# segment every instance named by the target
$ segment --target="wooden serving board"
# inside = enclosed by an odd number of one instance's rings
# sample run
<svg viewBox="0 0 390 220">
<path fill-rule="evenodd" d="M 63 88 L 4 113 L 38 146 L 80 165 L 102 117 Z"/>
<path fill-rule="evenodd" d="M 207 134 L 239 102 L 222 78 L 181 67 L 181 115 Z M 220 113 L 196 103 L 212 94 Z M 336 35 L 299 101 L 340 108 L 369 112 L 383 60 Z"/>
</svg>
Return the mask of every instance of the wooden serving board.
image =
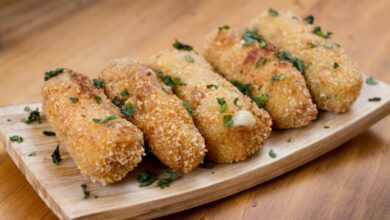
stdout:
<svg viewBox="0 0 390 220">
<path fill-rule="evenodd" d="M 218 165 L 211 169 L 204 169 L 200 168 L 172 183 L 170 187 L 162 189 L 154 185 L 144 188 L 138 188 L 137 176 L 140 171 L 148 168 L 151 163 L 163 170 L 163 166 L 151 161 L 143 161 L 139 167 L 119 183 L 103 187 L 97 183 L 92 183 L 80 174 L 73 161 L 62 146 L 61 153 L 63 160 L 59 166 L 52 163 L 51 154 L 57 143 L 56 137 L 43 136 L 42 131 L 51 129 L 43 116 L 42 124 L 27 125 L 19 121 L 27 115 L 23 110 L 26 105 L 32 108 L 41 107 L 39 103 L 15 105 L 0 107 L 0 121 L 2 142 L 13 160 L 39 195 L 60 219 L 113 219 L 136 218 L 152 218 L 176 212 L 210 202 L 230 195 L 251 187 L 287 172 L 333 149 L 350 139 L 390 113 L 390 86 L 382 82 L 375 86 L 364 85 L 360 96 L 352 109 L 348 112 L 340 115 L 322 112 L 319 120 L 305 128 L 286 131 L 275 131 L 260 152 L 246 161 L 234 164 L 224 165 Z M 91 195 L 89 199 L 84 199 L 80 184 L 87 184 Z M 10 143 L 9 137 L 13 135 L 21 135 L 24 139 L 23 143 Z M 372 97 L 381 97 L 381 102 L 371 102 L 367 100 Z M 276 159 L 271 158 L 268 153 L 272 149 L 277 155 Z M 35 151 L 37 156 L 32 157 L 27 155 Z"/>
</svg>

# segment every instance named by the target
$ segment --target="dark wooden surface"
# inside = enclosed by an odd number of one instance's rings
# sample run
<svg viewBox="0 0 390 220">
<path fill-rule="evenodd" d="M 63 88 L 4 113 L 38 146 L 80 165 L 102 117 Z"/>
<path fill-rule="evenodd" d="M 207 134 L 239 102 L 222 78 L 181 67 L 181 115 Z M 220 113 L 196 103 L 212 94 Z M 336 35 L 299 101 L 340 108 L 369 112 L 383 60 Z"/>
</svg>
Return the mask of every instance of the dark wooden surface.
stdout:
<svg viewBox="0 0 390 220">
<path fill-rule="evenodd" d="M 144 61 L 152 54 L 169 46 L 176 37 L 193 45 L 201 51 L 205 34 L 214 28 L 226 24 L 244 28 L 255 15 L 271 6 L 276 9 L 289 9 L 303 16 L 310 14 L 315 14 L 316 23 L 335 33 L 334 39 L 346 48 L 349 53 L 358 64 L 362 71 L 390 83 L 390 12 L 390 0 L 382 0 L 308 1 L 304 0 L 242 1 L 225 0 L 195 1 L 166 0 L 162 1 L 118 1 L 24 0 L 0 0 L 0 105 L 36 101 L 40 100 L 40 91 L 44 71 L 60 66 L 70 67 L 92 76 L 96 74 L 106 61 L 117 56 L 128 56 Z M 390 116 L 381 121 L 341 147 L 306 165 L 266 183 L 219 201 L 169 216 L 164 219 L 349 219 L 390 219 Z M 54 215 L 39 198 L 16 167 L 4 149 L 0 147 L 0 219 L 57 219 Z"/>
</svg>

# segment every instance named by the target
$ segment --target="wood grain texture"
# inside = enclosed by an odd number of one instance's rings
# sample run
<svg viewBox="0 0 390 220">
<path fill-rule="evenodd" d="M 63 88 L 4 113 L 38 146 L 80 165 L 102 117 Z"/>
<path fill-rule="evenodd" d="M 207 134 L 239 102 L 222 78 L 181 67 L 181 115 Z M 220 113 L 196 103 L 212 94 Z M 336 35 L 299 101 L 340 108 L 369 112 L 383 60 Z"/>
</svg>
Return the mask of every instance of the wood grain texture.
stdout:
<svg viewBox="0 0 390 220">
<path fill-rule="evenodd" d="M 380 0 L 373 2 L 368 0 L 324 1 L 293 0 L 251 1 L 216 0 L 212 1 L 101 1 L 46 1 L 40 0 L 22 1 L 0 0 L 0 83 L 2 90 L 0 94 L 0 104 L 7 104 L 38 101 L 44 71 L 57 66 L 68 66 L 93 76 L 111 58 L 124 55 L 144 60 L 152 54 L 169 46 L 175 37 L 192 44 L 197 48 L 201 48 L 205 34 L 217 26 L 227 24 L 238 27 L 244 27 L 258 12 L 271 6 L 278 9 L 290 9 L 301 15 L 314 14 L 318 23 L 326 29 L 335 32 L 334 38 L 344 46 L 363 71 L 390 83 L 388 58 L 390 54 L 390 15 L 388 11 L 390 4 L 389 0 Z M 229 218 L 302 219 L 386 219 L 390 218 L 390 170 L 385 168 L 390 166 L 389 136 L 390 124 L 390 116 L 332 152 L 300 168 L 259 186 L 217 202 L 167 217 L 169 219 L 198 218 L 215 219 Z M 5 219 L 55 219 L 54 215 L 44 204 L 17 169 L 3 148 L 0 148 L 0 215 Z"/>
<path fill-rule="evenodd" d="M 333 149 L 353 137 L 390 113 L 390 86 L 384 83 L 373 86 L 365 85 L 360 96 L 354 106 L 349 112 L 339 115 L 324 112 L 320 114 L 319 120 L 304 128 L 285 131 L 274 131 L 260 152 L 245 161 L 233 164 L 217 165 L 211 170 L 207 169 L 198 169 L 174 182 L 169 188 L 163 189 L 153 186 L 138 188 L 137 174 L 149 166 L 151 161 L 144 161 L 122 181 L 116 184 L 104 186 L 98 183 L 92 183 L 82 176 L 67 152 L 62 148 L 61 153 L 63 160 L 59 166 L 55 165 L 51 160 L 51 154 L 58 143 L 56 137 L 47 137 L 41 133 L 45 130 L 51 130 L 43 114 L 41 124 L 25 124 L 20 120 L 27 115 L 23 110 L 26 105 L 33 109 L 37 108 L 42 109 L 40 104 L 27 104 L 6 106 L 0 108 L 0 116 L 1 138 L 8 153 L 29 182 L 43 200 L 60 219 L 107 219 L 148 218 L 157 217 L 198 206 L 230 195 L 246 189 L 280 175 L 313 159 Z M 81 184 L 87 184 L 92 197 L 84 200 L 81 188 Z M 22 143 L 9 142 L 9 136 L 18 135 L 25 139 Z M 381 97 L 381 102 L 368 102 L 370 97 Z M 271 149 L 277 154 L 277 158 L 272 158 L 267 154 Z M 163 166 L 156 165 L 157 170 L 164 170 Z M 30 152 L 35 152 L 37 156 L 29 156 Z"/>
</svg>

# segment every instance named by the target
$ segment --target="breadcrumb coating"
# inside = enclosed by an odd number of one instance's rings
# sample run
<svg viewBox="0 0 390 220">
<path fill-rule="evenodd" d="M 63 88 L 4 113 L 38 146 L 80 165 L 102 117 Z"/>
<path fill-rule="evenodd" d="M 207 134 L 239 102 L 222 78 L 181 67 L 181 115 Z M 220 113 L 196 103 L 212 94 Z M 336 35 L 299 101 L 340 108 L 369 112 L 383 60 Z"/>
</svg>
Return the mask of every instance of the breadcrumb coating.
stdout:
<svg viewBox="0 0 390 220">
<path fill-rule="evenodd" d="M 244 41 L 242 37 L 245 32 L 241 31 L 228 29 L 220 29 L 211 33 L 208 38 L 205 51 L 205 57 L 227 80 L 238 80 L 243 83 L 250 85 L 251 97 L 266 97 L 264 108 L 271 116 L 274 127 L 283 129 L 304 127 L 317 117 L 317 110 L 311 99 L 310 94 L 306 86 L 304 77 L 292 64 L 278 59 L 275 55 L 275 49 L 273 45 L 269 43 L 264 47 L 260 47 L 258 42 L 251 45 L 244 45 Z M 283 80 L 272 80 L 272 77 L 283 76 Z"/>
<path fill-rule="evenodd" d="M 187 51 L 172 49 L 162 52 L 151 58 L 150 62 L 152 68 L 159 70 L 175 79 L 179 79 L 185 85 L 178 85 L 174 89 L 179 98 L 187 102 L 193 110 L 193 117 L 195 122 L 206 142 L 207 151 L 207 156 L 209 160 L 219 163 L 230 163 L 244 160 L 249 156 L 256 152 L 262 145 L 271 132 L 272 121 L 267 112 L 258 108 L 248 97 L 243 95 L 229 82 L 219 75 L 212 71 L 212 67 L 204 58 L 193 51 Z"/>
<path fill-rule="evenodd" d="M 105 92 L 110 99 L 120 96 L 124 104 L 136 104 L 136 110 L 132 116 L 127 116 L 127 119 L 141 129 L 145 136 L 145 139 L 153 153 L 166 165 L 175 170 L 185 173 L 187 173 L 198 167 L 202 162 L 206 152 L 205 143 L 203 138 L 196 127 L 191 116 L 184 106 L 182 101 L 173 94 L 171 88 L 160 82 L 154 71 L 147 66 L 127 58 L 116 59 L 108 63 L 101 72 L 99 77 L 105 81 Z M 128 91 L 129 96 L 125 97 L 121 96 L 122 91 Z"/>
<path fill-rule="evenodd" d="M 250 25 L 251 29 L 257 32 L 268 41 L 272 42 L 279 50 L 286 51 L 303 61 L 306 67 L 304 75 L 309 89 L 319 109 L 340 113 L 347 111 L 352 105 L 358 96 L 362 85 L 362 77 L 356 65 L 346 53 L 342 47 L 328 38 L 321 37 L 312 32 L 315 27 L 290 12 L 279 12 L 279 16 L 272 16 L 265 12 L 254 19 Z"/>
<path fill-rule="evenodd" d="M 45 82 L 42 90 L 43 104 L 43 110 L 60 143 L 65 146 L 83 175 L 89 177 L 93 182 L 97 181 L 104 185 L 118 181 L 125 177 L 128 172 L 134 169 L 141 160 L 144 153 L 143 144 L 143 133 L 134 125 L 125 119 L 121 118 L 121 114 L 110 101 L 106 97 L 102 89 L 95 88 L 89 78 L 83 75 L 76 73 L 69 69 L 65 69 L 62 74 L 54 77 Z M 96 123 L 92 119 L 103 119 L 108 116 L 115 116 L 116 119 L 110 120 L 103 123 Z M 98 95 L 100 102 L 96 101 Z"/>
</svg>

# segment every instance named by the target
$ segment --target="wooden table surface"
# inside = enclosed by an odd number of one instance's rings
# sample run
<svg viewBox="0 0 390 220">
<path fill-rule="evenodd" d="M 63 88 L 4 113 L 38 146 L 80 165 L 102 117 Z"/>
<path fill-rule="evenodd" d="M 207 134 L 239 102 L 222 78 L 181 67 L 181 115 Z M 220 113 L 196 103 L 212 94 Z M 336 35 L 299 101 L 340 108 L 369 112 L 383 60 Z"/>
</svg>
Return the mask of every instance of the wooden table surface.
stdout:
<svg viewBox="0 0 390 220">
<path fill-rule="evenodd" d="M 125 1 L 27 0 L 0 0 L 0 105 L 37 101 L 40 100 L 40 88 L 42 84 L 44 71 L 60 66 L 73 68 L 91 76 L 96 75 L 105 62 L 114 57 L 127 56 L 144 61 L 152 54 L 170 46 L 175 37 L 193 45 L 201 51 L 205 34 L 214 28 L 226 24 L 236 27 L 245 27 L 255 15 L 271 6 L 276 9 L 289 9 L 303 16 L 310 14 L 315 15 L 316 23 L 335 33 L 334 37 L 349 53 L 358 64 L 362 71 L 390 83 L 390 0 L 343 0 L 314 1 L 304 0 L 242 1 L 224 0 L 202 1 L 165 0 Z M 196 208 L 165 217 L 165 219 L 343 219 L 390 219 L 390 118 L 389 116 L 342 146 L 302 167 L 261 185 L 221 200 Z M 41 200 L 18 170 L 4 149 L 0 147 L 0 219 L 57 219 Z"/>
</svg>

